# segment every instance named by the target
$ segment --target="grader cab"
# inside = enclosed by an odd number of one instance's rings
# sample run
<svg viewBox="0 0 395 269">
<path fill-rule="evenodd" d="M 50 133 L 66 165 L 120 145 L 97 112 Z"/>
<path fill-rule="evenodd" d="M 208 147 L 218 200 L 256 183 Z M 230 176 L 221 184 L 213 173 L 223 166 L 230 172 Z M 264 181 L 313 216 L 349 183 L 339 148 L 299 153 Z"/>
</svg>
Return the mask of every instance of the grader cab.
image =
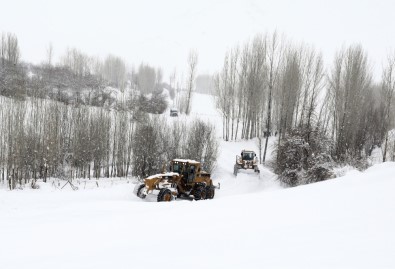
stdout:
<svg viewBox="0 0 395 269">
<path fill-rule="evenodd" d="M 201 163 L 193 160 L 175 159 L 170 162 L 170 172 L 154 175 L 144 179 L 144 183 L 136 186 L 135 192 L 137 196 L 143 199 L 148 195 L 157 195 L 157 202 L 170 201 L 179 198 L 193 199 L 196 200 L 213 199 L 215 194 L 215 189 L 220 187 L 220 185 L 214 187 L 210 174 L 202 170 Z"/>
</svg>

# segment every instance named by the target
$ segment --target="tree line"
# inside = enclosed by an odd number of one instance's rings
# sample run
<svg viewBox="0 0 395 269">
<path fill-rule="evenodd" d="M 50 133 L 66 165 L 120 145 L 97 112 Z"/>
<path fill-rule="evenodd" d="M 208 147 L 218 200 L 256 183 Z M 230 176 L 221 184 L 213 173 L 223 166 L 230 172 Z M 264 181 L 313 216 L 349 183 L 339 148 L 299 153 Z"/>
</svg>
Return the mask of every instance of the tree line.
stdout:
<svg viewBox="0 0 395 269">
<path fill-rule="evenodd" d="M 125 91 L 130 92 L 132 88 L 134 92 L 133 100 L 144 102 L 148 113 L 162 113 L 165 102 L 162 91 L 165 86 L 172 92 L 173 99 L 175 90 L 162 81 L 162 72 L 160 68 L 155 68 L 142 63 L 138 69 L 128 67 L 123 59 L 113 55 L 109 55 L 103 60 L 98 57 L 93 57 L 75 48 L 68 48 L 60 58 L 56 65 L 53 58 L 54 50 L 51 44 L 47 48 L 45 60 L 40 64 L 36 65 L 20 61 L 20 52 L 18 39 L 13 33 L 2 33 L 0 41 L 0 95 L 21 100 L 32 97 L 56 100 L 68 104 L 77 104 L 111 108 L 118 108 L 116 93 Z M 159 110 L 151 109 L 157 105 L 163 108 Z M 153 99 L 144 97 L 148 94 L 152 94 Z"/>
<path fill-rule="evenodd" d="M 373 82 L 373 75 L 367 52 L 359 45 L 344 47 L 338 51 L 330 68 L 326 72 L 322 54 L 318 50 L 306 44 L 296 45 L 276 33 L 258 35 L 251 41 L 233 48 L 226 53 L 221 71 L 216 75 L 215 82 L 218 109 L 221 111 L 223 120 L 223 140 L 249 139 L 258 136 L 261 151 L 260 160 L 265 163 L 269 136 L 274 134 L 278 137 L 276 154 L 277 168 L 285 165 L 282 150 L 294 154 L 298 164 L 305 162 L 315 154 L 325 151 L 333 162 L 354 164 L 370 155 L 375 147 L 383 147 L 383 162 L 389 158 L 394 159 L 394 153 L 387 151 L 390 146 L 389 132 L 394 126 L 394 111 L 393 106 L 395 85 L 394 81 L 395 53 L 389 55 L 384 65 L 381 82 Z M 283 147 L 283 143 L 309 145 L 315 139 L 331 146 L 317 146 L 301 151 L 291 147 Z M 311 165 L 301 165 L 296 171 L 308 170 Z M 281 175 L 284 169 L 277 169 Z M 264 144 L 261 139 L 266 139 Z"/>
<path fill-rule="evenodd" d="M 211 171 L 215 164 L 218 148 L 214 127 L 207 123 L 197 120 L 191 123 L 181 121 L 177 119 L 167 123 L 166 116 L 152 115 L 139 111 L 134 112 L 104 109 L 96 107 L 68 105 L 50 100 L 35 98 L 24 100 L 16 100 L 0 96 L 0 168 L 0 180 L 8 183 L 11 190 L 30 181 L 33 185 L 37 179 L 41 179 L 45 182 L 49 177 L 55 177 L 63 179 L 113 177 L 124 177 L 132 175 L 141 178 L 152 174 L 161 172 L 168 161 L 174 158 L 194 159 L 202 162 L 205 169 Z"/>
</svg>

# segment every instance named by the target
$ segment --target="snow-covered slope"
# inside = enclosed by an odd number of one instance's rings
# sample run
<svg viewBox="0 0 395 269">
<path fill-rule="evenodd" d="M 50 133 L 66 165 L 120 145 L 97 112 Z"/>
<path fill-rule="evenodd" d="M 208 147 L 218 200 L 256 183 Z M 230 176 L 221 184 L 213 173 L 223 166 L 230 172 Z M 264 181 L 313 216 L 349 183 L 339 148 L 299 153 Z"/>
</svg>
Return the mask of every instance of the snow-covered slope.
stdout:
<svg viewBox="0 0 395 269">
<path fill-rule="evenodd" d="M 0 262 L 1 268 L 116 268 L 177 268 L 183 266 L 192 268 L 394 268 L 395 238 L 395 177 L 395 163 L 387 163 L 373 166 L 364 173 L 351 172 L 342 178 L 295 188 L 264 191 L 268 178 L 237 178 L 238 183 L 229 183 L 237 180 L 232 178 L 224 178 L 222 188 L 215 199 L 195 202 L 181 201 L 170 203 L 157 203 L 143 202 L 132 194 L 133 184 L 124 184 L 105 189 L 71 191 L 71 190 L 56 191 L 49 187 L 40 190 L 0 191 Z M 236 196 L 234 186 L 246 186 L 241 180 L 261 181 L 255 185 L 263 187 L 255 190 L 239 189 Z"/>
<path fill-rule="evenodd" d="M 168 203 L 147 202 L 133 195 L 134 184 L 129 180 L 118 181 L 113 186 L 110 180 L 101 180 L 98 188 L 81 188 L 76 192 L 67 187 L 61 191 L 50 184 L 41 184 L 39 191 L 30 189 L 10 191 L 0 189 L 0 269 L 25 268 L 33 269 L 124 268 L 311 268 L 395 268 L 395 163 L 376 164 L 363 173 L 351 169 L 342 177 L 329 181 L 293 188 L 282 188 L 268 169 L 262 166 L 260 176 L 251 171 L 241 171 L 236 178 L 233 174 L 234 157 L 244 148 L 257 150 L 257 141 L 220 142 L 220 153 L 217 166 L 212 176 L 221 186 L 213 200 L 197 201 L 179 201 Z M 210 96 L 195 94 L 195 102 L 209 106 L 205 108 L 193 106 L 191 117 L 200 117 L 213 122 L 221 132 L 221 121 Z"/>
</svg>

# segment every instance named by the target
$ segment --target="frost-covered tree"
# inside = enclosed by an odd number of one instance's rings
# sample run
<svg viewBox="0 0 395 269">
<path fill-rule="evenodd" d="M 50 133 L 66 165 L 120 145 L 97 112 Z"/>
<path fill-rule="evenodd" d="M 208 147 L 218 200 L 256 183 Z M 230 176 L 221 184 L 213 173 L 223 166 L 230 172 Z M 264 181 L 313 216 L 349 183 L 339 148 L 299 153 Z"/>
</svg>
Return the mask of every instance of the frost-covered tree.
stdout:
<svg viewBox="0 0 395 269">
<path fill-rule="evenodd" d="M 183 153 L 184 158 L 192 159 L 198 161 L 202 163 L 204 169 L 210 172 L 215 167 L 218 150 L 218 144 L 215 133 L 215 129 L 213 125 L 204 122 L 200 120 L 194 120 L 188 127 L 186 143 L 184 146 Z"/>
<path fill-rule="evenodd" d="M 143 63 L 139 66 L 137 73 L 133 75 L 134 83 L 136 84 L 138 91 L 139 89 L 142 94 L 148 94 L 152 93 L 155 89 L 156 85 L 161 82 L 161 76 L 155 69 L 155 68 Z"/>
<path fill-rule="evenodd" d="M 338 160 L 343 161 L 349 157 L 361 157 L 362 152 L 365 142 L 365 138 L 364 133 L 366 114 L 361 112 L 365 112 L 365 105 L 369 103 L 368 93 L 372 90 L 372 74 L 369 67 L 367 55 L 361 46 L 352 46 L 337 53 L 331 73 L 329 77 L 329 93 L 332 110 L 332 116 L 333 126 L 332 124 L 333 136 L 336 143 L 335 150 Z"/>
<path fill-rule="evenodd" d="M 133 139 L 132 173 L 134 175 L 140 177 L 145 177 L 157 173 L 161 171 L 162 166 L 166 164 L 166 160 L 164 158 L 164 153 L 166 152 L 163 147 L 164 145 L 161 139 L 161 132 L 165 130 L 164 125 L 159 119 L 156 118 L 141 124 L 137 124 L 134 134 Z"/>
<path fill-rule="evenodd" d="M 79 77 L 82 77 L 91 73 L 90 66 L 90 58 L 86 54 L 75 48 L 68 48 L 63 56 L 61 60 L 62 65 L 65 66 L 70 69 L 73 73 L 74 74 Z"/>
<path fill-rule="evenodd" d="M 192 50 L 189 54 L 188 59 L 188 73 L 187 84 L 186 91 L 187 89 L 186 95 L 185 112 L 188 116 L 190 114 L 192 95 L 195 85 L 195 81 L 197 70 L 198 56 L 197 52 Z"/>
<path fill-rule="evenodd" d="M 389 56 L 388 55 L 387 63 L 383 71 L 382 80 L 382 92 L 381 90 L 384 106 L 384 113 L 383 126 L 383 130 L 385 134 L 385 139 L 383 151 L 383 162 L 385 162 L 387 158 L 388 137 L 390 128 L 394 126 L 391 122 L 391 117 L 393 114 L 392 109 L 393 111 L 393 107 L 395 88 L 395 53 Z"/>
<path fill-rule="evenodd" d="M 113 56 L 114 55 L 109 55 L 104 62 L 102 74 L 104 78 L 108 81 L 114 86 L 118 88 L 123 90 L 125 86 L 126 80 L 126 65 L 124 61 L 119 57 Z"/>
<path fill-rule="evenodd" d="M 14 65 L 16 65 L 19 63 L 20 55 L 20 51 L 19 46 L 18 39 L 16 35 L 11 33 L 5 33 L 3 32 L 1 36 L 0 45 L 0 60 L 3 66 L 7 63 Z"/>
<path fill-rule="evenodd" d="M 266 130 L 267 133 L 266 138 L 264 151 L 262 161 L 265 162 L 265 160 L 268 144 L 269 135 L 272 131 L 272 112 L 273 96 L 273 92 L 277 83 L 281 64 L 283 55 L 283 46 L 282 42 L 279 38 L 277 33 L 275 31 L 271 37 L 268 42 L 267 59 L 268 64 L 267 85 L 268 90 L 267 107 Z"/>
<path fill-rule="evenodd" d="M 325 180 L 333 176 L 332 170 L 332 159 L 331 155 L 332 143 L 319 129 L 305 129 L 303 130 L 298 128 L 288 131 L 284 136 L 276 151 L 274 151 L 273 162 L 272 164 L 275 172 L 279 175 L 278 179 L 283 183 L 289 186 L 295 186 L 303 184 L 316 182 Z"/>
</svg>

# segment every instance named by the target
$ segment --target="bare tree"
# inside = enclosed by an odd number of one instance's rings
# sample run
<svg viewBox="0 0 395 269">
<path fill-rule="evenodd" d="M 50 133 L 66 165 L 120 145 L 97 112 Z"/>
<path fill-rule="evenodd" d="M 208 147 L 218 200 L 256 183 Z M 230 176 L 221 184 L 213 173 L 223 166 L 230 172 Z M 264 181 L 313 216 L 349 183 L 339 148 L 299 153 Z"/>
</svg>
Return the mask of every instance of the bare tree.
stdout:
<svg viewBox="0 0 395 269">
<path fill-rule="evenodd" d="M 46 58 L 46 63 L 50 68 L 53 64 L 53 47 L 52 43 L 50 43 L 47 48 L 46 52 L 47 60 Z"/>
<path fill-rule="evenodd" d="M 2 66 L 4 66 L 6 62 L 7 62 L 14 65 L 14 66 L 18 64 L 20 57 L 20 52 L 18 40 L 16 36 L 17 35 L 15 35 L 11 33 L 5 33 L 3 32 L 1 36 L 0 45 L 0 57 L 2 64 Z"/>
<path fill-rule="evenodd" d="M 315 52 L 315 50 L 312 50 L 307 53 L 306 57 L 303 84 L 304 97 L 300 120 L 300 124 L 306 127 L 306 129 L 310 129 L 312 125 L 312 118 L 318 104 L 318 97 L 321 91 L 324 86 L 324 79 L 323 62 L 322 55 Z"/>
<path fill-rule="evenodd" d="M 280 98 L 279 103 L 279 143 L 281 136 L 285 135 L 287 131 L 291 130 L 297 122 L 300 96 L 302 85 L 302 63 L 301 54 L 299 50 L 293 47 L 289 47 L 285 55 L 284 60 L 284 64 L 281 71 L 280 77 L 280 81 L 278 89 L 280 91 L 279 98 Z"/>
<path fill-rule="evenodd" d="M 137 72 L 134 79 L 138 89 L 141 93 L 146 94 L 152 93 L 155 89 L 156 84 L 160 82 L 162 78 L 161 77 L 154 68 L 148 65 L 141 63 Z M 158 72 L 160 71 L 158 68 Z"/>
<path fill-rule="evenodd" d="M 217 108 L 221 111 L 223 120 L 223 137 L 225 141 L 228 141 L 228 131 L 226 127 L 226 123 L 228 122 L 229 114 L 229 101 L 231 97 L 227 95 L 229 94 L 228 89 L 229 62 L 229 58 L 228 53 L 225 57 L 223 67 L 221 73 L 216 75 L 214 79 L 217 98 L 216 99 L 216 104 Z"/>
<path fill-rule="evenodd" d="M 0 51 L 0 59 L 2 63 L 2 66 L 4 66 L 6 58 L 7 44 L 6 34 L 3 32 L 1 36 Z"/>
<path fill-rule="evenodd" d="M 15 65 L 19 62 L 20 54 L 19 46 L 17 37 L 13 34 L 9 33 L 7 35 L 7 42 L 6 55 L 6 59 L 11 63 Z"/>
<path fill-rule="evenodd" d="M 204 170 L 211 172 L 215 165 L 216 160 L 218 152 L 218 145 L 215 134 L 215 128 L 210 124 L 204 122 L 200 120 L 195 120 L 190 124 L 188 129 L 187 136 L 186 144 L 183 145 L 182 156 L 185 158 L 196 160 L 202 162 Z"/>
<path fill-rule="evenodd" d="M 126 78 L 126 66 L 123 60 L 119 57 L 109 55 L 104 62 L 103 69 L 103 76 L 107 81 L 111 82 L 114 86 L 123 90 L 125 86 Z"/>
<path fill-rule="evenodd" d="M 365 96 L 371 89 L 371 73 L 368 64 L 367 56 L 361 46 L 353 46 L 339 52 L 335 58 L 335 64 L 332 69 L 332 73 L 329 80 L 329 89 L 332 96 L 332 107 L 334 108 L 333 121 L 333 128 L 335 133 L 336 147 L 336 155 L 338 159 L 344 161 L 349 157 L 360 157 L 365 140 L 364 136 L 360 136 L 363 132 L 365 118 L 365 114 L 361 112 L 365 104 L 368 100 Z"/>
<path fill-rule="evenodd" d="M 278 36 L 277 32 L 275 31 L 268 42 L 267 63 L 268 61 L 268 90 L 269 88 L 268 98 L 267 103 L 268 101 L 267 115 L 266 128 L 267 132 L 271 132 L 272 103 L 273 90 L 277 82 L 282 59 L 283 55 L 283 50 L 281 41 Z M 266 138 L 264 151 L 262 161 L 265 162 L 268 143 L 269 135 Z"/>
<path fill-rule="evenodd" d="M 383 71 L 382 80 L 382 93 L 384 100 L 384 111 L 383 130 L 385 133 L 385 140 L 383 152 L 383 162 L 385 162 L 387 155 L 388 133 L 390 125 L 390 119 L 393 97 L 394 99 L 395 85 L 395 53 L 389 56 L 388 55 L 387 63 Z"/>
<path fill-rule="evenodd" d="M 196 51 L 191 50 L 188 57 L 188 71 L 187 90 L 186 105 L 185 112 L 188 116 L 190 113 L 191 105 L 192 93 L 194 89 L 194 85 L 197 71 L 198 55 Z"/>
</svg>

